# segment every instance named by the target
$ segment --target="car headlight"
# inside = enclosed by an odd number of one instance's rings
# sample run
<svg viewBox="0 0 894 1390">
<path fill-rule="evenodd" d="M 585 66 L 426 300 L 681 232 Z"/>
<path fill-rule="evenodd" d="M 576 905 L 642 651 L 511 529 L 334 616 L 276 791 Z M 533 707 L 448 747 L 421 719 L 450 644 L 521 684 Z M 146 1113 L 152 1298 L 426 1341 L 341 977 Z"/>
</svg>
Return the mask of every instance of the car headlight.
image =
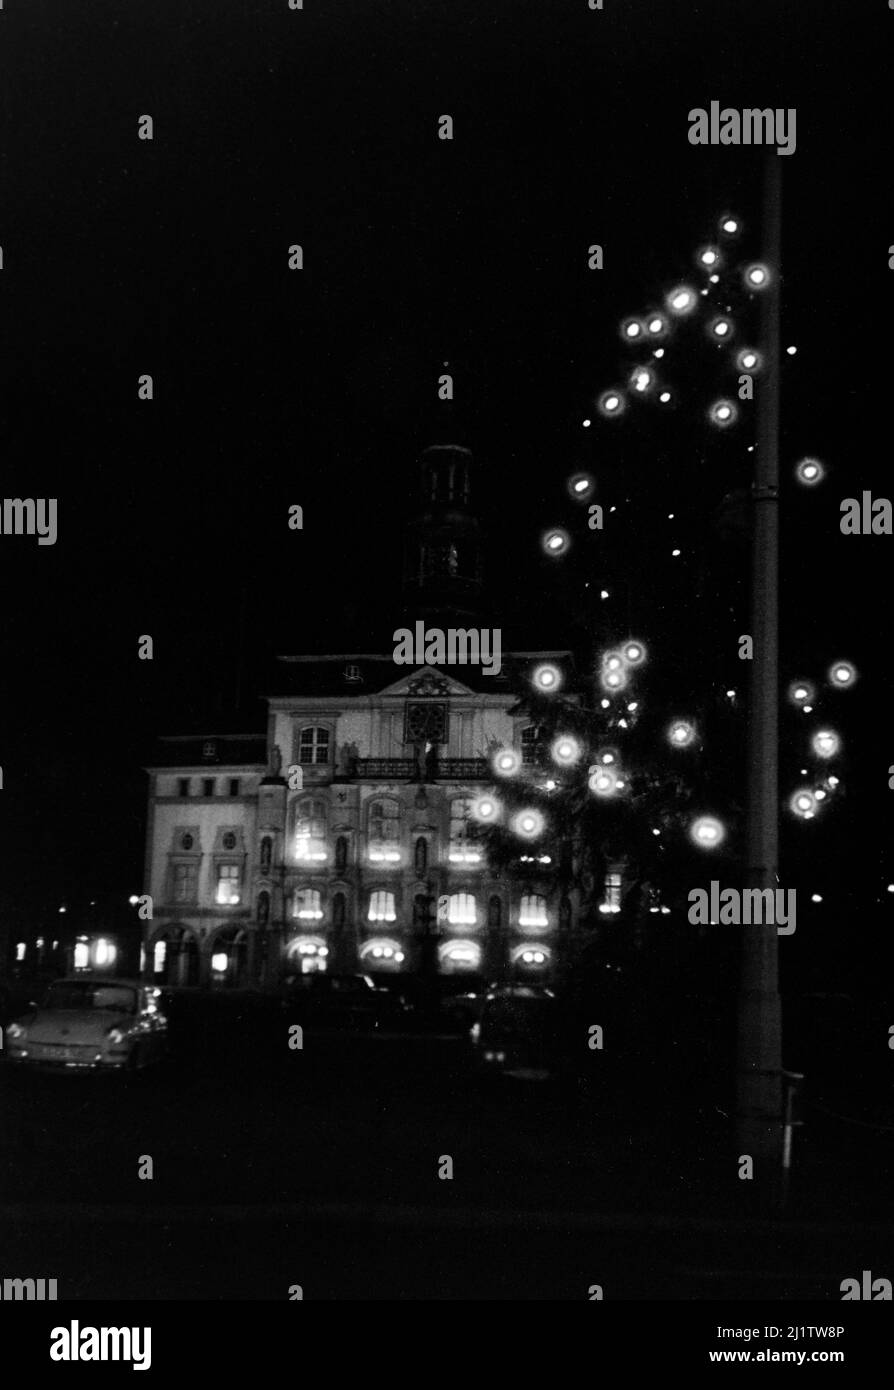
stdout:
<svg viewBox="0 0 894 1390">
<path fill-rule="evenodd" d="M 24 1039 L 27 1035 L 27 1029 L 18 1023 L 12 1022 L 7 1029 L 7 1037 L 13 1039 Z"/>
<path fill-rule="evenodd" d="M 114 1026 L 108 1030 L 106 1035 L 107 1041 L 113 1045 L 117 1045 L 125 1041 L 125 1034 L 119 1029 Z"/>
</svg>

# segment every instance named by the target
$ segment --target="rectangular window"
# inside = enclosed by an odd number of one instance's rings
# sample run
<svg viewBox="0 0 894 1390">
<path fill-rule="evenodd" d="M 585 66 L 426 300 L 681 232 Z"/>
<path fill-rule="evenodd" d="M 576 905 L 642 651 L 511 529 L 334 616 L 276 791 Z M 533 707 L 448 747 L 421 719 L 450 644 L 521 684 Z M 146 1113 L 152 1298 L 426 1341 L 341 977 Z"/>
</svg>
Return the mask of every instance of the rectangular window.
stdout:
<svg viewBox="0 0 894 1390">
<path fill-rule="evenodd" d="M 395 902 L 395 897 L 393 893 L 384 891 L 373 891 L 370 896 L 370 902 L 368 914 L 368 920 L 372 922 L 392 922 L 396 921 Z"/>
<path fill-rule="evenodd" d="M 476 845 L 477 828 L 471 817 L 472 800 L 468 798 L 455 798 L 450 805 L 450 834 L 448 856 L 450 863 L 471 865 L 480 863 L 483 857 L 481 849 Z"/>
<path fill-rule="evenodd" d="M 459 893 L 449 896 L 447 919 L 449 924 L 455 926 L 474 926 L 477 922 L 477 909 L 474 895 L 467 893 Z"/>
<path fill-rule="evenodd" d="M 173 866 L 173 898 L 175 903 L 189 903 L 195 901 L 197 896 L 197 867 L 191 864 L 183 863 L 178 863 Z"/>
<path fill-rule="evenodd" d="M 315 727 L 306 727 L 301 730 L 299 742 L 299 763 L 303 765 L 326 764 L 329 760 L 329 746 L 330 736 L 328 728 Z"/>
<path fill-rule="evenodd" d="M 546 899 L 540 895 L 522 895 L 518 922 L 520 927 L 536 928 L 541 927 L 547 927 L 549 923 L 546 907 Z"/>
<path fill-rule="evenodd" d="M 324 916 L 321 907 L 321 896 L 319 890 L 313 889 L 297 890 L 294 894 L 292 916 L 302 921 L 319 921 Z"/>
<path fill-rule="evenodd" d="M 215 793 L 215 779 L 211 778 L 203 778 L 203 797 L 213 797 Z"/>
<path fill-rule="evenodd" d="M 231 778 L 229 782 L 229 795 L 232 797 L 238 797 L 240 794 L 240 778 Z"/>
<path fill-rule="evenodd" d="M 608 872 L 605 877 L 604 891 L 605 895 L 604 900 L 599 909 L 601 913 L 608 914 L 620 913 L 621 909 L 622 875 L 617 872 Z"/>
<path fill-rule="evenodd" d="M 384 799 L 372 803 L 369 812 L 369 858 L 371 862 L 384 863 L 398 863 L 400 859 L 400 807 L 398 802 L 390 799 Z"/>
<path fill-rule="evenodd" d="M 216 902 L 221 905 L 234 905 L 239 903 L 241 899 L 241 875 L 239 865 L 223 864 L 218 867 L 218 878 L 216 898 Z"/>
<path fill-rule="evenodd" d="M 295 859 L 302 862 L 324 862 L 327 857 L 325 841 L 326 828 L 325 807 L 321 801 L 303 801 L 297 808 L 295 822 Z"/>
<path fill-rule="evenodd" d="M 180 778 L 178 781 L 178 795 L 181 797 L 189 797 L 190 793 L 190 778 Z"/>
</svg>

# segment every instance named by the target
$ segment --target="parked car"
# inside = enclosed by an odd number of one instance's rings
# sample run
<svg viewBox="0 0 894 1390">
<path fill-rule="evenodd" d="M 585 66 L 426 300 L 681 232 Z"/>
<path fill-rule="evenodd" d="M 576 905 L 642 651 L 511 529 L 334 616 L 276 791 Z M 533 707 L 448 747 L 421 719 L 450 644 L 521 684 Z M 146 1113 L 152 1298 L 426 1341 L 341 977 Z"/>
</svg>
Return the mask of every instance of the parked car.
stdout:
<svg viewBox="0 0 894 1390">
<path fill-rule="evenodd" d="M 8 1059 L 17 1065 L 65 1070 L 102 1071 L 116 1069 L 137 1071 L 163 1059 L 167 1049 L 167 1019 L 158 1006 L 159 990 L 140 981 L 79 974 L 52 982 L 43 1000 L 9 1026 L 6 1033 Z"/>
<path fill-rule="evenodd" d="M 527 1080 L 546 1080 L 555 1076 L 558 1070 L 559 1029 L 560 1019 L 557 999 L 550 989 L 538 986 L 510 985 L 493 990 L 485 997 L 480 1017 L 471 1027 L 469 1037 L 476 1067 L 485 1073 L 500 1074 Z"/>
<path fill-rule="evenodd" d="M 325 1030 L 341 1030 L 355 1032 L 368 1032 L 387 1029 L 391 1025 L 398 1025 L 407 1010 L 402 998 L 386 989 L 378 989 L 371 978 L 364 974 L 330 974 L 323 972 L 315 972 L 291 977 L 286 982 L 282 1004 L 296 1023 Z"/>
</svg>

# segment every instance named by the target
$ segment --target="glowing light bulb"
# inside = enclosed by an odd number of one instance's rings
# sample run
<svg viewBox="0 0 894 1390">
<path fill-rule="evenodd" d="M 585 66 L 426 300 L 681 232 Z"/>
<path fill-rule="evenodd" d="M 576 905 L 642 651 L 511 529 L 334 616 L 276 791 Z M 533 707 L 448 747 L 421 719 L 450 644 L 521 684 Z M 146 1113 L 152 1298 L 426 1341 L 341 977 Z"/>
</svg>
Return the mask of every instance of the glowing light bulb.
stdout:
<svg viewBox="0 0 894 1390">
<path fill-rule="evenodd" d="M 568 487 L 570 493 L 576 500 L 583 500 L 590 496 L 595 484 L 594 480 L 590 475 L 582 473 L 578 473 L 569 478 Z"/>
<path fill-rule="evenodd" d="M 581 746 L 577 739 L 569 735 L 560 735 L 553 742 L 551 751 L 554 760 L 562 766 L 571 766 L 578 762 L 582 754 Z"/>
<path fill-rule="evenodd" d="M 669 403 L 671 399 L 671 392 L 665 391 L 659 394 L 659 401 L 662 403 Z"/>
<path fill-rule="evenodd" d="M 720 228 L 723 233 L 728 236 L 734 236 L 742 229 L 739 220 L 732 215 L 726 214 L 720 221 Z"/>
<path fill-rule="evenodd" d="M 589 789 L 597 796 L 605 797 L 614 795 L 617 789 L 617 775 L 612 768 L 602 767 L 591 774 L 588 780 Z"/>
<path fill-rule="evenodd" d="M 623 413 L 625 406 L 625 402 L 621 393 L 616 390 L 608 390 L 599 397 L 598 407 L 603 416 L 614 417 Z"/>
<path fill-rule="evenodd" d="M 544 818 L 538 810 L 532 809 L 526 809 L 519 812 L 512 820 L 512 830 L 522 838 L 529 840 L 535 839 L 542 833 L 544 826 Z"/>
<path fill-rule="evenodd" d="M 642 336 L 643 330 L 643 324 L 637 317 L 631 317 L 622 321 L 621 330 L 621 337 L 627 341 L 635 341 Z"/>
<path fill-rule="evenodd" d="M 680 316 L 690 313 L 696 305 L 696 296 L 694 292 L 689 286 L 681 285 L 672 290 L 665 301 L 669 311 L 676 315 Z"/>
<path fill-rule="evenodd" d="M 712 321 L 709 327 L 709 331 L 714 338 L 721 340 L 727 339 L 732 335 L 733 325 L 729 319 L 721 317 Z"/>
<path fill-rule="evenodd" d="M 605 600 L 610 597 L 609 591 L 603 590 L 600 591 L 600 599 Z"/>
<path fill-rule="evenodd" d="M 787 347 L 786 350 L 787 355 L 794 356 L 797 352 L 797 347 L 792 345 Z"/>
<path fill-rule="evenodd" d="M 715 426 L 722 428 L 727 427 L 735 422 L 738 413 L 735 405 L 731 400 L 721 399 L 714 402 L 709 408 L 708 417 Z"/>
<path fill-rule="evenodd" d="M 819 460 L 812 458 L 805 458 L 798 463 L 795 470 L 795 476 L 800 483 L 811 486 L 821 482 L 825 474 L 825 468 Z"/>
<path fill-rule="evenodd" d="M 718 266 L 721 262 L 720 253 L 716 247 L 712 246 L 707 246 L 699 250 L 697 256 L 697 260 L 700 265 L 708 269 Z"/>
<path fill-rule="evenodd" d="M 831 683 L 839 688 L 845 688 L 854 684 L 857 678 L 857 672 L 853 665 L 848 662 L 842 661 L 833 663 L 828 672 Z"/>
<path fill-rule="evenodd" d="M 646 368 L 640 367 L 635 369 L 631 376 L 629 384 L 633 390 L 640 394 L 644 394 L 653 383 L 654 379 L 652 373 Z"/>
<path fill-rule="evenodd" d="M 535 687 L 544 692 L 553 692 L 559 689 L 561 685 L 561 673 L 557 667 L 547 663 L 537 667 L 532 678 Z"/>
<path fill-rule="evenodd" d="M 763 359 L 760 353 L 752 348 L 744 348 L 739 353 L 737 357 L 737 364 L 740 370 L 747 372 L 756 372 L 760 370 L 763 364 Z"/>
<path fill-rule="evenodd" d="M 803 705 L 808 702 L 813 700 L 815 696 L 815 688 L 811 682 L 803 680 L 796 680 L 789 685 L 788 690 L 788 697 L 791 702 L 798 705 Z"/>
<path fill-rule="evenodd" d="M 495 754 L 493 764 L 496 772 L 502 776 L 511 776 L 518 772 L 521 765 L 521 759 L 518 753 L 512 749 L 502 749 Z"/>
<path fill-rule="evenodd" d="M 585 418 L 582 422 L 582 426 L 585 428 L 589 428 L 591 425 L 591 421 L 589 418 Z"/>
<path fill-rule="evenodd" d="M 764 289 L 769 285 L 771 277 L 768 267 L 761 263 L 754 263 L 746 267 L 744 274 L 745 283 L 750 288 L 755 290 Z"/>
<path fill-rule="evenodd" d="M 690 827 L 690 836 L 694 843 L 702 848 L 711 849 L 718 847 L 726 837 L 726 832 L 725 828 L 720 820 L 711 816 L 703 816 L 696 819 Z"/>
<path fill-rule="evenodd" d="M 671 551 L 672 557 L 678 557 L 682 554 L 680 549 L 675 549 Z"/>
<path fill-rule="evenodd" d="M 473 803 L 472 811 L 475 818 L 484 823 L 491 823 L 497 820 L 499 816 L 500 804 L 496 799 L 490 796 L 485 795 L 478 798 Z"/>
<path fill-rule="evenodd" d="M 810 743 L 814 752 L 820 757 L 826 759 L 833 757 L 840 751 L 841 739 L 835 731 L 826 729 L 815 732 Z"/>
<path fill-rule="evenodd" d="M 823 901 L 822 895 L 816 893 L 811 895 L 811 901 L 814 903 L 819 903 Z"/>
<path fill-rule="evenodd" d="M 801 788 L 794 793 L 790 799 L 789 806 L 798 817 L 806 819 L 811 818 L 815 815 L 817 805 L 815 796 L 812 790 L 808 788 Z"/>
<path fill-rule="evenodd" d="M 627 674 L 623 669 L 619 670 L 613 669 L 604 669 L 599 680 L 603 689 L 616 692 L 625 688 L 628 682 Z"/>
<path fill-rule="evenodd" d="M 670 725 L 667 732 L 668 740 L 672 746 L 681 748 L 691 746 L 696 736 L 696 729 L 692 722 L 685 720 L 675 720 Z"/>
<path fill-rule="evenodd" d="M 624 659 L 620 653 L 612 651 L 603 654 L 602 663 L 603 667 L 607 670 L 615 671 L 623 669 Z"/>
<path fill-rule="evenodd" d="M 570 544 L 570 538 L 567 532 L 561 528 L 554 528 L 543 535 L 542 542 L 543 549 L 550 555 L 562 555 L 568 548 Z"/>
<path fill-rule="evenodd" d="M 647 323 L 647 327 L 649 334 L 653 337 L 657 337 L 666 333 L 668 328 L 668 323 L 663 315 L 657 313 L 649 316 Z"/>
</svg>

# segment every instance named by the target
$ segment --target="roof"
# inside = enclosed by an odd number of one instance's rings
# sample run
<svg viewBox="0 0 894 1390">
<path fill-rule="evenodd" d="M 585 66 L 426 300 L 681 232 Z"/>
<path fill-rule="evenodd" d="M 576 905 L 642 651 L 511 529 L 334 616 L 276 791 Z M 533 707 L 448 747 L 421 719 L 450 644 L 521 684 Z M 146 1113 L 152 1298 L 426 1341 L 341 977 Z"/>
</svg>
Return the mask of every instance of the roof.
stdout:
<svg viewBox="0 0 894 1390">
<path fill-rule="evenodd" d="M 568 650 L 502 652 L 500 674 L 488 675 L 482 666 L 458 663 L 433 664 L 422 667 L 395 664 L 392 653 L 384 654 L 358 653 L 279 656 L 272 679 L 275 688 L 268 692 L 267 698 L 307 697 L 354 698 L 376 696 L 388 690 L 403 679 L 426 674 L 460 684 L 474 693 L 485 695 L 516 695 L 533 665 L 540 661 L 552 660 L 570 670 L 572 658 Z"/>
<path fill-rule="evenodd" d="M 219 766 L 252 768 L 267 767 L 267 749 L 266 736 L 262 734 L 239 734 L 231 735 L 210 733 L 206 735 L 187 735 L 163 736 L 156 740 L 149 765 L 152 770 L 164 767 L 190 768 L 199 766 L 211 769 Z"/>
</svg>

